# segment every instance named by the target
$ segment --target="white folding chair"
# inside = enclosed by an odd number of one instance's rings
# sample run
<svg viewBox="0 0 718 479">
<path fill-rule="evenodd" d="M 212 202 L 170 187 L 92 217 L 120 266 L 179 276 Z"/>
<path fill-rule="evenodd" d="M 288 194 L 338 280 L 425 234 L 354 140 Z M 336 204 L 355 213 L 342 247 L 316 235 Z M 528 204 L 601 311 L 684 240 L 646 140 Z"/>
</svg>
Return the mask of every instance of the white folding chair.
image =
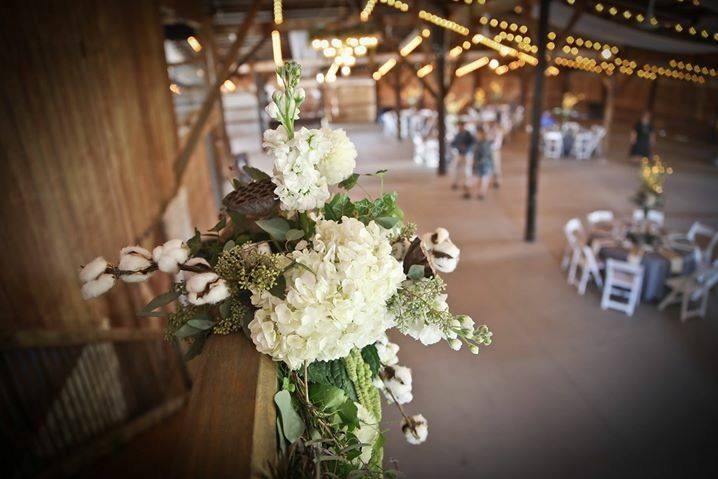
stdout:
<svg viewBox="0 0 718 479">
<path fill-rule="evenodd" d="M 564 225 L 564 232 L 566 239 L 566 244 L 561 264 L 562 269 L 569 270 L 568 281 L 571 285 L 574 282 L 577 264 L 580 257 L 580 248 L 584 234 L 583 227 L 579 218 L 572 218 Z"/>
<path fill-rule="evenodd" d="M 424 140 L 424 149 L 423 162 L 425 166 L 432 168 L 438 166 L 439 160 L 439 148 L 438 139 L 434 138 Z"/>
<path fill-rule="evenodd" d="M 603 283 L 600 271 L 604 265 L 598 261 L 592 249 L 586 245 L 582 245 L 580 251 L 580 258 L 578 262 L 578 266 L 581 270 L 581 276 L 578 283 L 578 291 L 580 295 L 584 295 L 587 287 L 590 280 L 593 279 L 596 284 L 599 288 L 603 287 Z"/>
<path fill-rule="evenodd" d="M 669 278 L 665 283 L 672 290 L 659 305 L 659 310 L 663 310 L 668 306 L 680 302 L 681 306 L 680 320 L 684 322 L 688 319 L 694 317 L 705 317 L 709 293 L 712 288 L 718 283 L 718 259 L 711 268 L 702 268 L 691 276 Z"/>
<path fill-rule="evenodd" d="M 424 150 L 425 150 L 423 138 L 418 134 L 412 135 L 412 141 L 414 149 L 413 156 L 413 161 L 418 164 L 422 164 L 424 160 Z"/>
<path fill-rule="evenodd" d="M 559 132 L 554 131 L 550 131 L 543 134 L 543 153 L 546 158 L 556 159 L 560 159 L 562 157 L 563 147 L 563 135 Z"/>
<path fill-rule="evenodd" d="M 576 134 L 574 142 L 572 146 L 572 155 L 578 160 L 585 160 L 591 158 L 595 147 L 594 134 L 591 132 L 587 132 L 583 131 Z"/>
<path fill-rule="evenodd" d="M 612 309 L 624 312 L 629 316 L 632 316 L 639 301 L 642 287 L 643 277 L 643 265 L 610 259 L 608 259 L 606 269 L 606 280 L 601 302 L 601 307 L 603 310 Z"/>
<path fill-rule="evenodd" d="M 650 222 L 655 224 L 659 226 L 663 226 L 665 218 L 665 216 L 663 212 L 656 210 L 648 210 L 647 220 Z M 644 211 L 641 209 L 635 209 L 633 212 L 633 221 L 640 222 L 644 221 Z"/>
<path fill-rule="evenodd" d="M 614 219 L 614 215 L 612 211 L 608 210 L 597 210 L 587 214 L 587 220 L 588 224 L 592 226 L 599 223 L 611 223 Z"/>
</svg>

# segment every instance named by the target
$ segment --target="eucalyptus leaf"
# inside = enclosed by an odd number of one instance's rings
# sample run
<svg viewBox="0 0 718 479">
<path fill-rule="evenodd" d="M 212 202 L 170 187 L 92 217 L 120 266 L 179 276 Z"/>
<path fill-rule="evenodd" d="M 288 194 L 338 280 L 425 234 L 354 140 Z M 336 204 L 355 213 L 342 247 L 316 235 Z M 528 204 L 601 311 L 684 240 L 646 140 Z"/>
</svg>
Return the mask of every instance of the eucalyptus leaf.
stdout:
<svg viewBox="0 0 718 479">
<path fill-rule="evenodd" d="M 209 336 L 209 331 L 196 335 L 191 345 L 185 353 L 184 357 L 185 361 L 190 361 L 201 353 L 207 340 Z"/>
<path fill-rule="evenodd" d="M 304 237 L 305 233 L 303 230 L 299 229 L 291 229 L 286 232 L 285 239 L 288 241 L 293 241 L 298 240 Z"/>
<path fill-rule="evenodd" d="M 276 217 L 262 220 L 257 220 L 256 223 L 260 228 L 268 233 L 272 238 L 283 241 L 286 239 L 286 235 L 290 228 L 290 224 L 283 218 Z"/>
<path fill-rule="evenodd" d="M 407 275 L 409 279 L 414 280 L 419 280 L 425 277 L 425 266 L 423 265 L 415 264 L 410 266 L 409 270 Z"/>
<path fill-rule="evenodd" d="M 223 248 L 223 251 L 227 251 L 235 247 L 236 245 L 235 241 L 233 240 L 229 240 L 224 244 Z"/>
<path fill-rule="evenodd" d="M 283 275 L 279 275 L 276 280 L 275 284 L 269 291 L 272 295 L 280 299 L 286 299 L 286 280 Z"/>
<path fill-rule="evenodd" d="M 253 180 L 258 181 L 262 181 L 272 179 L 269 175 L 261 170 L 255 168 L 248 165 L 244 165 L 243 169 Z"/>
<path fill-rule="evenodd" d="M 208 231 L 213 231 L 218 232 L 222 230 L 226 225 L 226 217 L 223 216 L 215 226 Z"/>
<path fill-rule="evenodd" d="M 392 228 L 399 222 L 399 218 L 396 217 L 384 216 L 375 219 L 376 223 L 387 229 L 391 229 Z"/>
<path fill-rule="evenodd" d="M 174 301 L 180 296 L 177 291 L 171 290 L 156 297 L 152 300 L 140 311 L 140 315 L 146 315 L 146 313 L 149 313 Z"/>
<path fill-rule="evenodd" d="M 349 190 L 356 186 L 358 179 L 360 175 L 356 173 L 354 173 L 339 183 L 338 186 L 346 190 Z"/>
<path fill-rule="evenodd" d="M 210 329 L 216 324 L 213 321 L 205 319 L 190 319 L 186 324 L 190 326 L 199 330 L 205 330 Z"/>
<path fill-rule="evenodd" d="M 295 410 L 292 404 L 291 395 L 288 390 L 281 390 L 275 394 L 274 401 L 277 406 L 281 420 L 282 429 L 284 437 L 291 443 L 297 440 L 303 433 L 305 429 L 305 425 L 301 418 Z"/>
<path fill-rule="evenodd" d="M 185 324 L 175 332 L 175 336 L 180 339 L 189 337 L 194 336 L 201 332 L 202 330 L 196 328 L 188 324 Z"/>
</svg>

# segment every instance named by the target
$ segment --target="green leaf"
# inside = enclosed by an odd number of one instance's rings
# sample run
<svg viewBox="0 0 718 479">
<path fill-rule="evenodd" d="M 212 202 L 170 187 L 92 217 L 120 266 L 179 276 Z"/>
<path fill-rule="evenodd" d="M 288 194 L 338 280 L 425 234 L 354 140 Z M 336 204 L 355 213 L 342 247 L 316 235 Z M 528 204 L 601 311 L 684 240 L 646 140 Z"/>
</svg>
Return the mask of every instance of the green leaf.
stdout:
<svg viewBox="0 0 718 479">
<path fill-rule="evenodd" d="M 286 299 L 286 280 L 283 275 L 279 275 L 276 280 L 275 284 L 269 291 L 271 294 L 280 299 Z"/>
<path fill-rule="evenodd" d="M 233 240 L 228 240 L 223 246 L 222 251 L 226 251 L 231 249 L 235 247 L 236 245 L 235 241 Z"/>
<path fill-rule="evenodd" d="M 314 235 L 315 229 L 315 222 L 310 218 L 306 212 L 301 212 L 298 216 L 298 220 L 300 226 L 304 232 L 306 238 L 310 238 Z"/>
<path fill-rule="evenodd" d="M 309 395 L 312 403 L 319 406 L 323 409 L 329 411 L 337 411 L 343 403 L 347 400 L 347 396 L 343 390 L 335 386 L 324 384 L 310 384 Z"/>
<path fill-rule="evenodd" d="M 338 186 L 348 191 L 349 190 L 353 188 L 357 183 L 360 175 L 356 173 L 354 173 L 339 183 Z"/>
<path fill-rule="evenodd" d="M 219 222 L 208 231 L 213 231 L 218 232 L 222 230 L 226 225 L 226 217 L 224 216 L 223 215 Z"/>
<path fill-rule="evenodd" d="M 228 301 L 223 301 L 219 306 L 218 308 L 221 318 L 226 319 L 230 314 L 231 301 L 227 300 Z"/>
<path fill-rule="evenodd" d="M 162 307 L 176 300 L 180 296 L 177 291 L 171 290 L 156 297 L 152 300 L 141 310 L 139 314 L 143 316 L 147 315 L 158 308 Z"/>
<path fill-rule="evenodd" d="M 257 220 L 256 223 L 260 228 L 268 233 L 272 238 L 283 241 L 286 239 L 286 234 L 290 229 L 290 224 L 283 218 L 276 217 L 262 220 Z"/>
<path fill-rule="evenodd" d="M 291 443 L 297 440 L 303 433 L 305 429 L 305 425 L 301 418 L 297 413 L 293 407 L 290 393 L 286 390 L 282 390 L 275 394 L 274 401 L 277 406 L 281 418 L 282 430 L 285 438 Z"/>
<path fill-rule="evenodd" d="M 175 332 L 175 336 L 180 339 L 181 339 L 197 335 L 197 334 L 202 332 L 202 330 L 196 328 L 188 324 L 185 324 Z"/>
<path fill-rule="evenodd" d="M 255 168 L 248 165 L 244 165 L 243 169 L 253 180 L 258 181 L 262 181 L 272 179 L 269 175 L 261 170 Z"/>
<path fill-rule="evenodd" d="M 190 326 L 199 330 L 207 330 L 212 328 L 215 324 L 215 322 L 207 319 L 190 319 L 186 324 Z"/>
<path fill-rule="evenodd" d="M 346 194 L 342 193 L 334 196 L 324 207 L 325 218 L 330 220 L 339 221 L 344 216 L 353 216 L 354 208 L 349 198 Z"/>
<path fill-rule="evenodd" d="M 415 264 L 410 266 L 409 270 L 407 275 L 409 279 L 415 280 L 419 280 L 425 277 L 425 266 L 423 265 Z"/>
<path fill-rule="evenodd" d="M 386 229 L 391 229 L 399 222 L 399 218 L 395 217 L 385 216 L 381 216 L 383 217 L 376 218 L 375 220 L 378 224 Z"/>
<path fill-rule="evenodd" d="M 190 249 L 190 256 L 195 256 L 202 246 L 201 235 L 200 231 L 196 227 L 193 237 L 186 242 Z"/>
<path fill-rule="evenodd" d="M 206 332 L 198 334 L 194 339 L 191 345 L 185 353 L 184 357 L 185 361 L 190 361 L 201 353 L 208 338 L 210 334 L 208 330 Z"/>
<path fill-rule="evenodd" d="M 354 386 L 346 371 L 343 361 L 339 359 L 330 361 L 316 361 L 310 364 L 308 368 L 308 374 L 310 382 L 331 385 L 341 389 L 345 392 L 349 399 L 356 401 L 358 400 Z"/>
<path fill-rule="evenodd" d="M 299 229 L 291 229 L 286 232 L 285 239 L 288 241 L 293 241 L 298 240 L 304 237 L 305 233 L 303 230 Z"/>
<path fill-rule="evenodd" d="M 340 407 L 337 411 L 342 423 L 348 426 L 350 430 L 360 426 L 358 418 L 358 410 L 356 404 L 350 400 L 346 400 Z"/>
<path fill-rule="evenodd" d="M 364 347 L 361 351 L 361 355 L 365 363 L 369 365 L 373 377 L 377 376 L 381 366 L 381 362 L 375 345 L 371 344 Z"/>
</svg>

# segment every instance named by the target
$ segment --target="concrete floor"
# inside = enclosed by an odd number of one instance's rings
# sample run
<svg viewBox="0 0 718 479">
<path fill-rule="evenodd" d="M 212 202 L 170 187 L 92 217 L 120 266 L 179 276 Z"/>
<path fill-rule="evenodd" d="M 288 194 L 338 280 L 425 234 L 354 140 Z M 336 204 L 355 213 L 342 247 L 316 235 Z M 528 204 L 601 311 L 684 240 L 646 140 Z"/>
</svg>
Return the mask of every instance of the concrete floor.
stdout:
<svg viewBox="0 0 718 479">
<path fill-rule="evenodd" d="M 610 160 L 542 162 L 538 214 L 538 240 L 532 244 L 522 242 L 526 183 L 526 137 L 520 134 L 509 141 L 504 153 L 505 182 L 483 202 L 463 200 L 449 188 L 449 179 L 410 164 L 411 146 L 379 134 L 373 127 L 353 126 L 346 128 L 360 151 L 359 171 L 390 168 L 384 189 L 397 190 L 404 213 L 424 230 L 445 225 L 463 251 L 458 271 L 446 276 L 452 310 L 468 314 L 494 331 L 494 343 L 476 358 L 467 351 L 455 352 L 442 344 L 426 347 L 396 333 L 392 336 L 401 345 L 400 360 L 414 371 L 414 399 L 408 409 L 425 414 L 429 421 L 429 440 L 422 446 L 406 445 L 397 426 L 400 416 L 386 405 L 387 458 L 397 459 L 399 469 L 411 478 L 622 477 L 676 477 L 718 468 L 712 437 L 718 434 L 718 301 L 714 292 L 707 317 L 680 324 L 676 308 L 660 313 L 654 304 L 642 304 L 633 318 L 599 309 L 599 292 L 594 288 L 581 298 L 567 283 L 559 265 L 563 242 L 561 226 L 570 218 L 604 207 L 628 215 L 633 208 L 629 200 L 637 185 L 637 165 L 622 159 L 626 137 L 619 134 Z M 718 170 L 709 164 L 713 151 L 666 143 L 658 147 L 676 171 L 667 184 L 667 227 L 684 230 L 696 219 L 718 226 Z"/>
<path fill-rule="evenodd" d="M 401 345 L 400 360 L 414 371 L 414 399 L 408 411 L 425 414 L 429 421 L 429 440 L 421 446 L 406 445 L 398 426 L 400 417 L 393 407 L 385 406 L 386 459 L 394 459 L 407 478 L 598 478 L 709 477 L 709 471 L 718 472 L 715 443 L 718 436 L 718 294 L 712 293 L 708 317 L 680 324 L 676 308 L 660 313 L 654 304 L 642 304 L 633 318 L 599 309 L 599 293 L 594 287 L 582 298 L 567 283 L 559 265 L 563 242 L 561 228 L 567 219 L 601 208 L 628 215 L 632 208 L 629 198 L 637 186 L 637 165 L 623 159 L 627 137 L 618 133 L 609 160 L 542 162 L 538 214 L 538 240 L 531 245 L 522 241 L 525 199 L 526 135 L 508 139 L 504 154 L 505 179 L 500 190 L 492 190 L 485 202 L 463 200 L 449 188 L 449 179 L 412 164 L 410 142 L 384 137 L 374 125 L 348 125 L 346 129 L 360 151 L 359 172 L 390 168 L 383 188 L 397 191 L 405 214 L 425 231 L 445 225 L 463 251 L 458 271 L 446 276 L 452 310 L 468 314 L 494 331 L 494 343 L 475 357 L 467 351 L 454 352 L 442 343 L 428 348 L 396 333 L 391 335 Z M 709 163 L 717 150 L 662 142 L 658 149 L 676 171 L 667 184 L 667 227 L 685 231 L 696 218 L 718 227 L 718 170 Z M 175 434 L 180 415 L 139 437 L 132 445 L 88 472 L 85 477 L 103 476 L 117 464 L 125 477 L 141 477 L 172 459 L 172 447 L 157 443 Z M 268 160 L 249 149 L 254 165 L 267 168 Z M 378 192 L 377 182 L 367 178 L 361 182 L 372 196 Z M 147 445 L 160 452 L 146 453 Z"/>
</svg>

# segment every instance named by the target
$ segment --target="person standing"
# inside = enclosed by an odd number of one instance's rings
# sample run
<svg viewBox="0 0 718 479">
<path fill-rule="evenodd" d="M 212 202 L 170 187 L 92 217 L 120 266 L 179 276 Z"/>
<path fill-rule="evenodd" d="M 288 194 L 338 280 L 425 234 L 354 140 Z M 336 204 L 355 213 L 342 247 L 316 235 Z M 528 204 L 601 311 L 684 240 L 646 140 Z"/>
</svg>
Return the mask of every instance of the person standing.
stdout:
<svg viewBox="0 0 718 479">
<path fill-rule="evenodd" d="M 477 131 L 476 142 L 473 151 L 474 154 L 473 169 L 474 178 L 472 179 L 473 187 L 478 190 L 476 193 L 477 199 L 482 200 L 485 198 L 492 175 L 493 171 L 493 159 L 492 142 L 482 128 Z M 471 189 L 466 187 L 464 195 L 465 199 L 471 199 Z"/>
<path fill-rule="evenodd" d="M 646 157 L 650 158 L 655 144 L 655 135 L 651 119 L 651 114 L 649 111 L 645 111 L 642 115 L 639 121 L 637 121 L 631 134 L 631 140 L 630 157 Z"/>
<path fill-rule="evenodd" d="M 475 138 L 470 132 L 466 130 L 464 122 L 459 121 L 457 125 L 458 132 L 454 137 L 451 143 L 451 147 L 455 150 L 454 155 L 454 180 L 452 184 L 452 189 L 457 190 L 460 186 L 466 190 L 467 184 L 467 178 L 468 160 L 471 154 L 471 150 L 475 142 Z"/>
<path fill-rule="evenodd" d="M 493 122 L 489 125 L 488 138 L 491 142 L 493 166 L 493 188 L 499 188 L 502 177 L 502 161 L 501 151 L 503 143 L 504 131 L 499 122 Z"/>
</svg>

